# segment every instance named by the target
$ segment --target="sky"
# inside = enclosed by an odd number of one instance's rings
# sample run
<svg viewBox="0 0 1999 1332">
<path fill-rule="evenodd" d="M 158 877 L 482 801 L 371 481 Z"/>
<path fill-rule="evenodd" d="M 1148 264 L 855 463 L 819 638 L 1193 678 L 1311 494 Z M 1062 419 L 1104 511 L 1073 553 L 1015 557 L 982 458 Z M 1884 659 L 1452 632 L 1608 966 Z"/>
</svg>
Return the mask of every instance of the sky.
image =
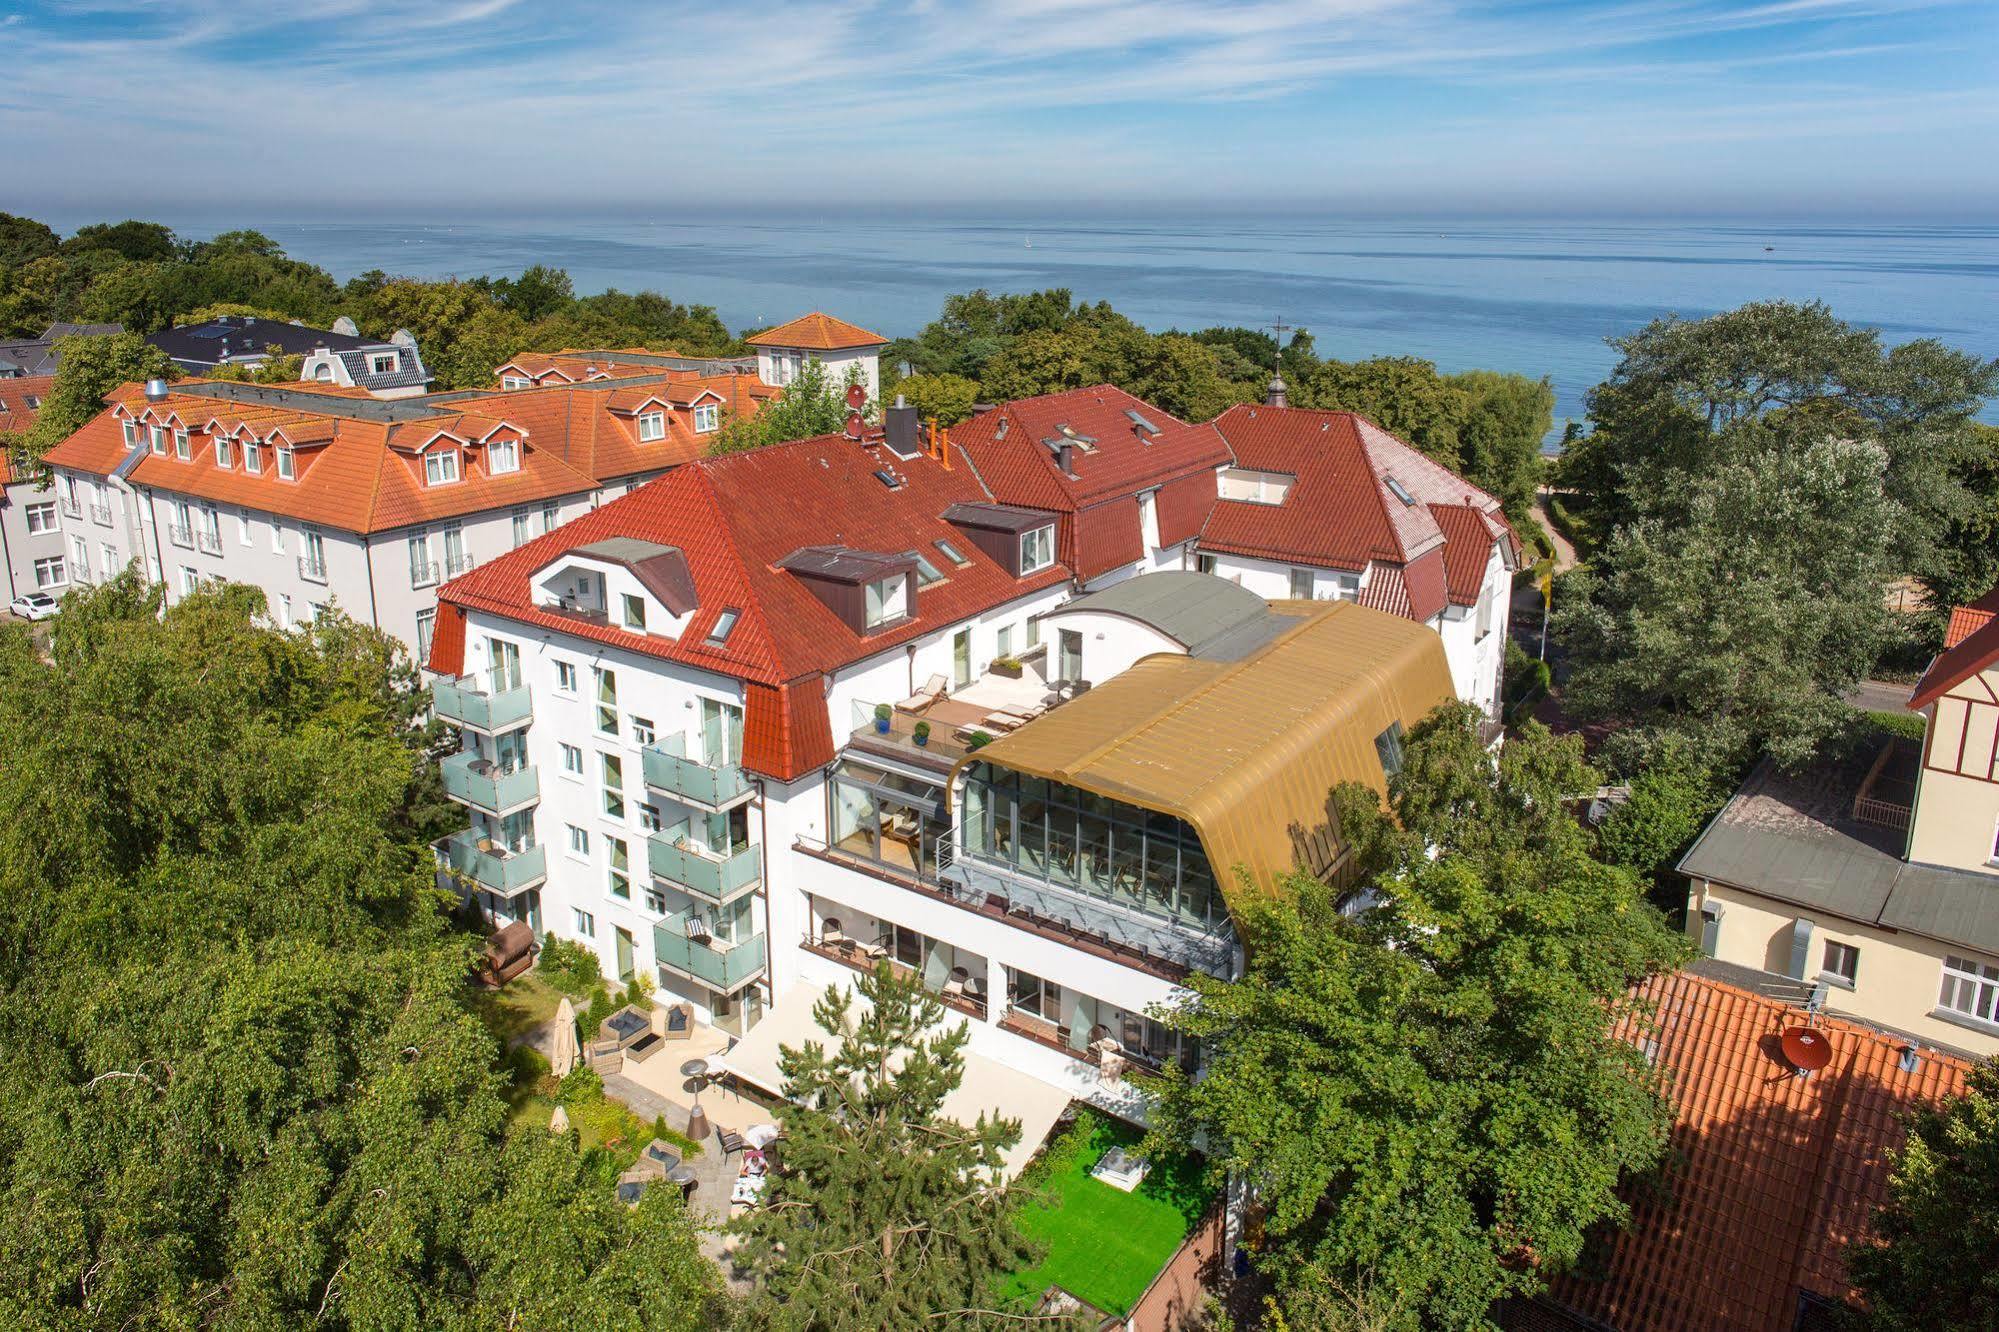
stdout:
<svg viewBox="0 0 1999 1332">
<path fill-rule="evenodd" d="M 628 216 L 751 209 L 1046 216 L 1282 210 L 1349 215 L 1744 216 L 1990 221 L 1999 193 L 1999 4 L 1991 0 L 1554 0 L 1508 4 L 1481 0 L 962 0 L 606 4 L 585 0 L 253 0 L 0 0 L 0 210 L 34 215 L 430 219 Z"/>
</svg>

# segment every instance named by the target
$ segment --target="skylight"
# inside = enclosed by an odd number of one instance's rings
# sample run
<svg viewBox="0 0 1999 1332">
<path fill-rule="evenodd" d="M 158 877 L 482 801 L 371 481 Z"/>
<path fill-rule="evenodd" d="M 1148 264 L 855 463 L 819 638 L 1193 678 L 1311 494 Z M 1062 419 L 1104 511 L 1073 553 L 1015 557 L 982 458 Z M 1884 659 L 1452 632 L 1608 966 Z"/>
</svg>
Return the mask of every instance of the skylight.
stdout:
<svg viewBox="0 0 1999 1332">
<path fill-rule="evenodd" d="M 718 617 L 707 638 L 709 644 L 717 646 L 725 644 L 737 623 L 741 612 L 735 608 L 725 608 Z"/>
<path fill-rule="evenodd" d="M 933 543 L 938 550 L 955 565 L 962 567 L 970 564 L 969 559 L 952 544 L 948 540 L 938 539 Z"/>
<path fill-rule="evenodd" d="M 891 471 L 885 468 L 875 470 L 872 475 L 890 490 L 898 489 L 902 484 L 901 478 Z"/>
<path fill-rule="evenodd" d="M 919 552 L 910 552 L 918 567 L 919 587 L 928 586 L 942 580 L 943 576 L 935 566 Z"/>
<path fill-rule="evenodd" d="M 1413 507 L 1416 503 L 1415 498 L 1399 480 L 1392 475 L 1384 476 L 1384 483 L 1394 496 L 1406 506 Z"/>
</svg>

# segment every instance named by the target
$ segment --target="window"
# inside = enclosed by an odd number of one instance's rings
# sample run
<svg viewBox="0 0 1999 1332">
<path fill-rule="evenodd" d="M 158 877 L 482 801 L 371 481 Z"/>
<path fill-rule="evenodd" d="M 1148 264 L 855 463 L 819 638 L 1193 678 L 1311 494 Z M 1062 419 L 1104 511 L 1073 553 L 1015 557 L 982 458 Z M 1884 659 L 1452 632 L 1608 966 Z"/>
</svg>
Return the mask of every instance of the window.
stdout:
<svg viewBox="0 0 1999 1332">
<path fill-rule="evenodd" d="M 153 424 L 149 428 L 150 449 L 155 455 L 164 455 L 166 451 L 166 432 L 164 426 L 157 424 Z"/>
<path fill-rule="evenodd" d="M 114 577 L 119 567 L 116 549 L 110 543 L 100 543 L 100 567 L 105 578 Z"/>
<path fill-rule="evenodd" d="M 939 538 L 933 544 L 945 557 L 955 565 L 962 567 L 969 565 L 970 561 L 959 549 L 950 542 Z"/>
<path fill-rule="evenodd" d="M 1029 616 L 1026 622 L 1025 643 L 1029 649 L 1039 646 L 1041 639 L 1041 631 L 1040 616 Z"/>
<path fill-rule="evenodd" d="M 454 448 L 446 447 L 433 450 L 425 455 L 425 466 L 426 484 L 433 486 L 455 482 L 459 479 L 459 467 L 458 456 Z"/>
<path fill-rule="evenodd" d="M 594 918 L 591 914 L 580 909 L 573 909 L 574 920 L 576 933 L 580 936 L 587 938 L 594 938 L 595 923 Z"/>
<path fill-rule="evenodd" d="M 233 446 L 228 434 L 218 433 L 212 436 L 216 464 L 219 468 L 228 469 L 233 468 Z"/>
<path fill-rule="evenodd" d="M 411 587 L 423 587 L 436 583 L 439 578 L 438 567 L 430 555 L 429 537 L 427 533 L 417 533 L 407 539 Z"/>
<path fill-rule="evenodd" d="M 67 583 L 67 577 L 64 556 L 52 556 L 34 560 L 34 576 L 37 588 L 44 589 L 61 586 Z"/>
<path fill-rule="evenodd" d="M 69 568 L 78 578 L 87 578 L 89 571 L 89 551 L 87 538 L 75 535 L 72 539 L 72 554 Z"/>
<path fill-rule="evenodd" d="M 663 825 L 661 814 L 657 806 L 650 804 L 641 804 L 639 808 L 640 822 L 642 829 L 650 833 L 659 831 Z"/>
<path fill-rule="evenodd" d="M 606 836 L 606 841 L 609 860 L 608 887 L 611 896 L 626 901 L 630 901 L 629 853 L 627 841 L 618 837 Z"/>
<path fill-rule="evenodd" d="M 323 537 L 317 530 L 305 529 L 302 533 L 304 570 L 307 576 L 324 579 L 326 573 L 325 548 Z"/>
<path fill-rule="evenodd" d="M 575 825 L 566 825 L 568 851 L 572 856 L 587 857 L 590 849 L 590 840 L 588 830 Z"/>
<path fill-rule="evenodd" d="M 285 443 L 275 445 L 276 469 L 279 479 L 288 480 L 296 480 L 295 453 L 291 446 Z"/>
<path fill-rule="evenodd" d="M 665 894 L 655 886 L 647 886 L 644 890 L 644 900 L 647 909 L 656 914 L 664 914 L 667 909 Z"/>
<path fill-rule="evenodd" d="M 1019 574 L 1024 576 L 1050 567 L 1054 561 L 1054 531 L 1052 526 L 1036 528 L 1021 535 Z"/>
<path fill-rule="evenodd" d="M 522 376 L 502 376 L 501 383 L 503 389 L 509 391 L 521 390 L 530 387 L 530 381 Z"/>
<path fill-rule="evenodd" d="M 289 594 L 280 594 L 279 601 L 279 628 L 289 630 L 293 624 L 293 616 L 291 599 Z"/>
<path fill-rule="evenodd" d="M 739 618 L 740 612 L 735 608 L 725 608 L 718 617 L 708 636 L 707 643 L 717 646 L 724 645 L 731 634 Z"/>
<path fill-rule="evenodd" d="M 203 522 L 202 529 L 211 553 L 220 554 L 221 540 L 221 523 L 219 511 L 213 504 L 206 504 L 202 512 Z"/>
<path fill-rule="evenodd" d="M 697 405 L 693 410 L 694 429 L 697 434 L 712 433 L 719 428 L 720 405 L 712 403 Z"/>
<path fill-rule="evenodd" d="M 370 373 L 376 375 L 383 375 L 393 373 L 397 370 L 397 356 L 393 353 L 376 353 L 369 357 Z"/>
<path fill-rule="evenodd" d="M 174 433 L 174 443 L 175 455 L 179 460 L 186 461 L 190 459 L 191 455 L 190 442 L 188 432 L 183 428 L 177 428 Z"/>
<path fill-rule="evenodd" d="M 1392 777 L 1398 774 L 1403 764 L 1403 729 L 1400 721 L 1395 721 L 1376 737 L 1375 744 L 1385 776 Z"/>
<path fill-rule="evenodd" d="M 1220 499 L 1272 505 L 1283 505 L 1295 480 L 1291 474 L 1233 467 L 1222 470 L 1218 479 L 1217 492 Z"/>
<path fill-rule="evenodd" d="M 1290 573 L 1290 599 L 1307 600 L 1313 599 L 1315 578 L 1312 570 L 1308 568 L 1293 568 Z"/>
<path fill-rule="evenodd" d="M 28 532 L 32 534 L 50 533 L 57 530 L 56 504 L 51 501 L 42 503 L 29 504 L 25 510 Z"/>
<path fill-rule="evenodd" d="M 1821 973 L 1823 978 L 1842 984 L 1846 988 L 1852 988 L 1857 976 L 1858 950 L 1856 946 L 1827 939 L 1824 948 Z"/>
<path fill-rule="evenodd" d="M 1218 575 L 1218 562 L 1217 557 L 1211 554 L 1197 554 L 1196 559 L 1196 571 L 1208 575 Z"/>
<path fill-rule="evenodd" d="M 138 445 L 140 441 L 139 428 L 136 422 L 128 419 L 122 422 L 124 444 L 129 448 Z"/>
<path fill-rule="evenodd" d="M 666 420 L 664 411 L 655 410 L 642 413 L 638 418 L 638 436 L 641 442 L 653 442 L 664 438 L 666 434 Z"/>
<path fill-rule="evenodd" d="M 926 587 L 941 581 L 943 576 L 933 564 L 919 552 L 914 555 L 918 568 L 918 575 L 919 587 Z"/>
<path fill-rule="evenodd" d="M 563 772 L 581 776 L 583 770 L 583 760 L 581 748 L 564 742 L 559 742 Z"/>
<path fill-rule="evenodd" d="M 1012 625 L 1004 625 L 999 627 L 996 633 L 995 654 L 997 658 L 1011 658 L 1013 654 L 1012 640 L 1013 630 Z"/>
<path fill-rule="evenodd" d="M 242 442 L 243 465 L 246 472 L 253 475 L 262 474 L 262 445 L 252 437 L 245 436 Z"/>
<path fill-rule="evenodd" d="M 623 621 L 626 628 L 640 632 L 644 632 L 646 628 L 646 609 L 644 597 L 625 593 L 622 597 Z"/>
<path fill-rule="evenodd" d="M 1975 960 L 1948 955 L 1944 963 L 1942 986 L 1939 1008 L 1989 1023 L 1999 1023 L 1999 965 L 1979 963 Z"/>
<path fill-rule="evenodd" d="M 1482 641 L 1491 633 L 1493 626 L 1495 598 L 1489 590 L 1481 593 L 1477 606 L 1476 619 L 1476 641 Z"/>
<path fill-rule="evenodd" d="M 419 665 L 428 661 L 434 632 L 436 611 L 434 607 L 418 611 L 416 615 L 416 630 L 417 656 Z"/>
<path fill-rule="evenodd" d="M 647 718 L 634 715 L 629 719 L 633 742 L 640 747 L 650 746 L 655 742 L 656 733 L 653 721 Z"/>
<path fill-rule="evenodd" d="M 601 667 L 592 666 L 596 684 L 597 706 L 597 730 L 603 734 L 614 736 L 619 734 L 616 681 L 614 672 Z"/>
<path fill-rule="evenodd" d="M 181 594 L 185 596 L 194 594 L 198 590 L 200 580 L 197 571 L 191 567 L 181 566 L 180 573 Z"/>
<path fill-rule="evenodd" d="M 1333 578 L 1335 586 L 1335 600 L 1357 601 L 1360 589 L 1360 575 L 1356 573 L 1334 573 Z"/>
<path fill-rule="evenodd" d="M 559 524 L 559 506 L 555 503 L 546 503 L 541 510 L 541 531 L 544 535 L 554 530 Z"/>
<path fill-rule="evenodd" d="M 1052 1022 L 1059 1022 L 1061 1016 L 1062 994 L 1060 986 L 1026 972 L 1015 969 L 1012 973 L 1012 982 L 1009 993 L 1009 1002 L 1012 1009 L 1042 1018 Z"/>
<path fill-rule="evenodd" d="M 525 544 L 531 538 L 531 511 L 526 508 L 516 508 L 511 515 L 511 528 L 512 542 L 515 547 Z"/>
<path fill-rule="evenodd" d="M 519 470 L 519 442 L 513 439 L 495 439 L 489 442 L 487 450 L 488 472 L 495 475 L 512 473 Z"/>
<path fill-rule="evenodd" d="M 1416 500 L 1403 483 L 1392 475 L 1385 475 L 1383 479 L 1385 485 L 1395 497 L 1399 501 L 1406 507 L 1414 507 Z"/>
<path fill-rule="evenodd" d="M 899 574 L 889 578 L 871 582 L 866 585 L 865 610 L 865 624 L 867 628 L 873 628 L 905 618 L 908 613 L 908 578 Z"/>
<path fill-rule="evenodd" d="M 570 662 L 558 660 L 555 664 L 558 690 L 573 694 L 577 688 L 577 673 L 575 665 Z"/>
<path fill-rule="evenodd" d="M 623 794 L 622 758 L 616 755 L 600 754 L 604 814 L 614 818 L 624 818 L 625 802 Z"/>
</svg>

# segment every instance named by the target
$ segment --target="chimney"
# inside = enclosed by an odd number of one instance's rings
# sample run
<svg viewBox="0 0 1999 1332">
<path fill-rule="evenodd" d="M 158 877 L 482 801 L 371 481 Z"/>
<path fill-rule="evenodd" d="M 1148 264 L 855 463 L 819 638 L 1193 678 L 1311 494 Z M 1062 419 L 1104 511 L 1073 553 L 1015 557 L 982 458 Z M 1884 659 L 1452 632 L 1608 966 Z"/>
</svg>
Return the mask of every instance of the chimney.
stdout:
<svg viewBox="0 0 1999 1332">
<path fill-rule="evenodd" d="M 154 378 L 146 381 L 144 387 L 145 396 L 148 401 L 157 402 L 164 400 L 167 396 L 168 392 L 167 382 L 160 378 Z"/>
<path fill-rule="evenodd" d="M 907 458 L 920 451 L 918 411 L 913 405 L 907 405 L 902 395 L 898 393 L 895 405 L 887 409 L 884 414 L 885 440 L 889 448 L 899 456 Z"/>
<path fill-rule="evenodd" d="M 1288 407 L 1287 387 L 1281 376 L 1281 372 L 1275 373 L 1267 387 L 1265 405 L 1277 408 Z"/>
<path fill-rule="evenodd" d="M 1070 443 L 1065 441 L 1056 445 L 1054 449 L 1054 457 L 1059 470 L 1066 475 L 1073 476 L 1073 452 L 1074 446 Z"/>
</svg>

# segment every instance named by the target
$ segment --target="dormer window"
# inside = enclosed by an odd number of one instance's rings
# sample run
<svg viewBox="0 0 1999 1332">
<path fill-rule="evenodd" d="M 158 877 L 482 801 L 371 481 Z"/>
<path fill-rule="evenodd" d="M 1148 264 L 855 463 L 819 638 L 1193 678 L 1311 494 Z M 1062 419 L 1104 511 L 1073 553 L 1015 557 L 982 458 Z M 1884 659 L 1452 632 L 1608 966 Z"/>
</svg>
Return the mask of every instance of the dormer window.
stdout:
<svg viewBox="0 0 1999 1332">
<path fill-rule="evenodd" d="M 517 391 L 526 389 L 531 386 L 531 381 L 523 377 L 510 375 L 502 377 L 501 382 L 503 390 L 510 391 Z"/>
<path fill-rule="evenodd" d="M 295 458 L 294 450 L 288 443 L 278 443 L 275 448 L 277 474 L 280 478 L 287 481 L 296 479 Z"/>
<path fill-rule="evenodd" d="M 230 469 L 233 465 L 233 455 L 232 442 L 227 434 L 217 433 L 212 436 L 215 452 L 216 465 L 223 469 Z"/>
<path fill-rule="evenodd" d="M 654 442 L 666 437 L 666 417 L 663 410 L 651 410 L 638 416 L 638 436 L 641 442 Z"/>
<path fill-rule="evenodd" d="M 1054 530 L 1052 525 L 1029 530 L 1021 534 L 1019 572 L 1023 577 L 1051 567 L 1054 562 Z"/>
<path fill-rule="evenodd" d="M 712 433 L 719 428 L 720 405 L 713 403 L 707 403 L 696 406 L 693 410 L 694 429 L 697 434 Z"/>
<path fill-rule="evenodd" d="M 434 486 L 456 482 L 459 478 L 459 458 L 455 449 L 448 447 L 436 449 L 425 455 L 425 476 L 427 485 Z"/>
<path fill-rule="evenodd" d="M 188 432 L 183 428 L 177 428 L 174 433 L 174 444 L 176 457 L 183 461 L 189 460 L 191 456 L 190 442 Z"/>
<path fill-rule="evenodd" d="M 908 580 L 906 575 L 898 574 L 890 577 L 870 582 L 866 585 L 865 600 L 865 627 L 872 629 L 906 618 L 909 613 L 908 598 Z"/>
<path fill-rule="evenodd" d="M 331 363 L 322 361 L 314 369 L 314 379 L 319 382 L 330 383 L 334 378 L 334 373 Z"/>
<path fill-rule="evenodd" d="M 644 633 L 646 629 L 646 609 L 645 600 L 641 595 L 623 594 L 622 599 L 623 619 L 624 627 L 635 632 Z"/>
<path fill-rule="evenodd" d="M 136 446 L 140 443 L 139 427 L 135 421 L 128 419 L 122 421 L 123 437 L 124 443 L 128 448 Z"/>
<path fill-rule="evenodd" d="M 369 361 L 371 374 L 382 375 L 394 373 L 398 365 L 398 360 L 395 353 L 377 353 L 370 356 Z"/>
<path fill-rule="evenodd" d="M 253 475 L 262 474 L 262 445 L 253 437 L 246 435 L 242 441 L 243 466 L 246 472 Z"/>
<path fill-rule="evenodd" d="M 158 424 L 154 424 L 149 427 L 149 438 L 151 451 L 157 455 L 164 455 L 166 451 L 166 432 L 164 426 Z"/>
<path fill-rule="evenodd" d="M 496 475 L 517 472 L 520 465 L 519 442 L 512 439 L 494 439 L 488 443 L 488 468 L 490 473 Z"/>
</svg>

